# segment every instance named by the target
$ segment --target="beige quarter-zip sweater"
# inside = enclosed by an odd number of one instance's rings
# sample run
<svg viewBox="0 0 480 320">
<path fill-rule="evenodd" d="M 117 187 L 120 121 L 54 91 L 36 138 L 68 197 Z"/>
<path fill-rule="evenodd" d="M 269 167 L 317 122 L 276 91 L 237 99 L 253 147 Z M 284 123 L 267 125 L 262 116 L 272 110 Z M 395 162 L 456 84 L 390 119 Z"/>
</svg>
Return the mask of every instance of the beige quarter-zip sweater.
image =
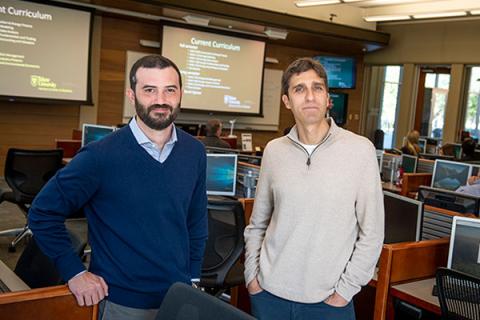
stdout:
<svg viewBox="0 0 480 320">
<path fill-rule="evenodd" d="M 299 143 L 296 128 L 292 129 L 289 135 L 272 141 L 265 147 L 251 220 L 245 231 L 246 250 L 245 275 L 247 284 L 257 277 L 261 287 L 275 295 L 293 301 L 307 303 L 321 302 L 335 291 L 349 301 L 372 277 L 382 246 L 384 234 L 384 219 L 383 196 L 375 150 L 371 142 L 365 138 L 338 127 L 330 120 L 330 131 L 310 156 Z"/>
</svg>

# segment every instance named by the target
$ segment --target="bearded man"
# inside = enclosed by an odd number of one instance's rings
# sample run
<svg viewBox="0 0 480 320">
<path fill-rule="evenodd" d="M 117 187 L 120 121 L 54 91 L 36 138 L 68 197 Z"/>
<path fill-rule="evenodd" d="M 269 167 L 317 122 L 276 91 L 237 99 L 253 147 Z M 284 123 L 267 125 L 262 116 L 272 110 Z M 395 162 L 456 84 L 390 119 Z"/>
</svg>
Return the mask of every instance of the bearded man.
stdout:
<svg viewBox="0 0 480 320">
<path fill-rule="evenodd" d="M 130 87 L 126 93 L 131 103 L 135 105 L 136 115 L 128 125 L 99 141 L 88 144 L 73 158 L 71 162 L 51 179 L 35 199 L 29 213 L 29 225 L 39 246 L 45 254 L 49 256 L 81 306 L 100 303 L 98 319 L 154 319 L 164 296 L 172 283 L 177 282 L 189 283 L 194 279 L 199 278 L 207 234 L 206 157 L 203 145 L 193 137 L 175 127 L 173 123 L 180 109 L 182 90 L 181 76 L 178 67 L 167 58 L 157 55 L 151 55 L 139 59 L 130 70 Z M 64 224 L 66 217 L 80 209 L 84 209 L 88 222 L 89 243 L 92 249 L 91 261 L 88 272 L 75 253 Z"/>
</svg>

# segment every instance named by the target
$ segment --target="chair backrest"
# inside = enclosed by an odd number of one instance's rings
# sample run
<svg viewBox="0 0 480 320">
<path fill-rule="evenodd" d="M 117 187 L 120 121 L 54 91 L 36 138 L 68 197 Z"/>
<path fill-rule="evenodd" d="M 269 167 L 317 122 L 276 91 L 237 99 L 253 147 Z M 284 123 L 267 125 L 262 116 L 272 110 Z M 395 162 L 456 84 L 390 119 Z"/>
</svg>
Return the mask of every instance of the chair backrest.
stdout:
<svg viewBox="0 0 480 320">
<path fill-rule="evenodd" d="M 243 251 L 244 245 L 243 233 L 245 228 L 245 218 L 242 204 L 238 201 L 234 200 L 225 200 L 209 199 L 208 204 L 208 216 L 209 234 L 206 247 L 202 269 L 201 277 L 216 277 L 215 282 L 216 286 L 222 286 L 225 280 L 227 274 L 240 257 Z"/>
<path fill-rule="evenodd" d="M 14 193 L 16 201 L 26 204 L 30 204 L 45 184 L 62 166 L 63 149 L 45 150 L 28 150 L 12 148 L 8 150 L 5 166 L 5 180 Z"/>
<path fill-rule="evenodd" d="M 168 291 L 159 310 L 156 319 L 159 320 L 209 320 L 213 319 L 232 320 L 253 320 L 254 318 L 246 313 L 226 303 L 221 300 L 190 286 L 183 283 L 174 283 Z"/>
<path fill-rule="evenodd" d="M 438 295 L 443 319 L 476 320 L 480 320 L 480 279 L 464 273 L 452 269 L 442 268 L 438 268 L 436 275 L 436 282 L 438 289 Z"/>
</svg>

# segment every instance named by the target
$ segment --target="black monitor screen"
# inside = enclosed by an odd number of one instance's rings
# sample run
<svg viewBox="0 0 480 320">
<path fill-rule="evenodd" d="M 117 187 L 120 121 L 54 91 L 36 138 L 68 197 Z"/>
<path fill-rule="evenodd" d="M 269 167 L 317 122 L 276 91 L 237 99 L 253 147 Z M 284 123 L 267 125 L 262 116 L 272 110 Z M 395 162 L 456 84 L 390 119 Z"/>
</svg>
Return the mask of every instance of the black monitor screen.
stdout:
<svg viewBox="0 0 480 320">
<path fill-rule="evenodd" d="M 207 177 L 206 186 L 208 195 L 219 195 L 234 196 L 235 192 L 237 169 L 237 154 L 207 154 Z"/>
<path fill-rule="evenodd" d="M 414 173 L 416 172 L 417 162 L 417 157 L 403 154 L 401 159 L 402 163 L 402 167 L 405 173 Z"/>
<path fill-rule="evenodd" d="M 393 243 L 411 241 L 418 241 L 420 237 L 420 232 L 422 209 L 422 202 L 388 192 L 384 192 L 385 222 L 385 236 L 384 243 Z"/>
<path fill-rule="evenodd" d="M 324 67 L 327 73 L 328 81 L 329 88 L 333 89 L 338 88 L 346 88 L 351 89 L 355 88 L 356 72 L 355 73 L 356 68 L 355 59 L 351 57 L 346 57 L 322 56 L 318 56 L 313 58 L 320 62 Z"/>
<path fill-rule="evenodd" d="M 463 163 L 456 162 L 443 160 L 436 160 L 435 162 L 432 180 L 432 187 L 450 190 L 456 190 L 461 186 L 466 185 L 468 177 L 470 176 L 471 170 L 471 166 L 467 164 Z"/>
<path fill-rule="evenodd" d="M 346 123 L 347 119 L 348 96 L 348 95 L 344 93 L 330 93 L 330 98 L 333 105 L 330 111 L 330 115 L 334 120 L 337 125 L 343 125 Z"/>
</svg>

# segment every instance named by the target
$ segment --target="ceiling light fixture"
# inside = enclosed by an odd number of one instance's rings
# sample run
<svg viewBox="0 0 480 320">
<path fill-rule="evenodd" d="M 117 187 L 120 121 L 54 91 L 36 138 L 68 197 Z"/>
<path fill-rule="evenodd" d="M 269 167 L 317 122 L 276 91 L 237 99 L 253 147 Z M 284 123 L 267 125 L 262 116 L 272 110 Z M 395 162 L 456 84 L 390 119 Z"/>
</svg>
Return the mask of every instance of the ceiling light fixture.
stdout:
<svg viewBox="0 0 480 320">
<path fill-rule="evenodd" d="M 342 2 L 339 0 L 303 0 L 299 1 L 295 1 L 295 6 L 300 7 L 319 6 L 321 5 L 338 4 Z"/>
<path fill-rule="evenodd" d="M 452 17 L 465 16 L 468 14 L 464 11 L 457 11 L 453 12 L 438 12 L 424 13 L 414 14 L 413 17 L 415 19 L 424 19 L 435 18 Z"/>
<path fill-rule="evenodd" d="M 367 16 L 363 18 L 365 21 L 370 22 L 391 21 L 393 21 L 408 20 L 412 18 L 408 15 L 384 15 L 382 16 Z"/>
</svg>

